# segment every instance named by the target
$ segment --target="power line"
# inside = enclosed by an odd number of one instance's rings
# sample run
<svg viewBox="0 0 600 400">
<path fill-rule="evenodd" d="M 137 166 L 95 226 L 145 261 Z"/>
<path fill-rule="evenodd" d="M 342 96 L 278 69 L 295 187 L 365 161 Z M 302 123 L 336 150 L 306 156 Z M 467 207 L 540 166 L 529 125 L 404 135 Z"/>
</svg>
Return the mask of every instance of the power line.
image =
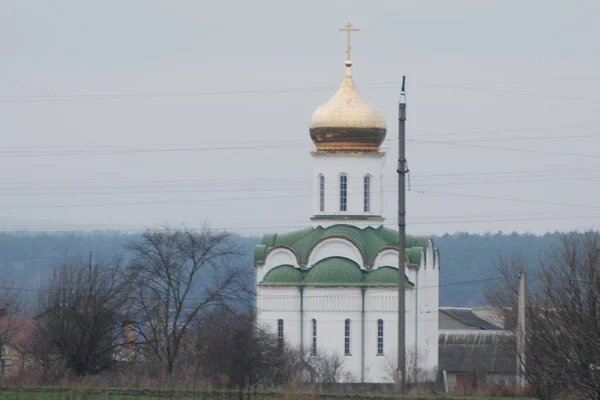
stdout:
<svg viewBox="0 0 600 400">
<path fill-rule="evenodd" d="M 600 206 L 587 205 L 581 204 L 568 203 L 560 202 L 555 202 L 536 200 L 532 200 L 511 198 L 499 197 L 495 196 L 473 195 L 464 194 L 456 193 L 438 192 L 426 191 L 418 191 L 418 193 L 427 194 L 431 194 L 451 196 L 477 198 L 491 200 L 496 200 L 516 202 L 535 204 L 541 204 L 561 206 L 576 207 L 583 208 L 596 209 L 600 209 Z"/>
<path fill-rule="evenodd" d="M 140 99 L 171 97 L 192 97 L 238 95 L 267 94 L 286 94 L 304 92 L 332 91 L 339 88 L 339 84 L 334 85 L 290 88 L 246 89 L 205 91 L 172 92 L 99 94 L 69 94 L 47 95 L 0 95 L 0 103 L 33 102 L 82 101 L 99 100 Z M 546 82 L 542 80 L 535 80 L 529 81 L 523 80 L 521 81 L 503 81 L 471 82 L 455 84 L 440 84 L 416 83 L 415 87 L 434 88 L 442 88 L 474 90 L 541 97 L 580 100 L 589 100 L 562 96 L 518 92 L 484 88 L 473 88 L 472 85 L 491 85 Z M 361 87 L 368 89 L 397 89 L 401 87 L 401 81 L 384 81 L 365 84 Z M 571 78 L 562 78 L 562 81 L 585 80 L 598 80 L 598 77 L 575 77 Z M 561 82 L 560 78 L 550 81 L 554 83 Z"/>
<path fill-rule="evenodd" d="M 444 143 L 465 143 L 488 142 L 513 141 L 547 140 L 558 139 L 566 139 L 585 138 L 600 137 L 600 134 L 589 134 L 585 135 L 573 135 L 551 136 L 545 136 L 523 137 L 500 138 L 486 139 L 476 139 L 458 140 L 444 141 Z M 418 140 L 413 140 L 409 139 L 408 141 L 413 142 L 416 144 L 423 144 L 426 143 Z"/>
<path fill-rule="evenodd" d="M 0 206 L 0 210 L 30 209 L 43 208 L 68 208 L 120 206 L 152 205 L 161 204 L 183 204 L 230 201 L 265 200 L 287 199 L 294 198 L 313 197 L 313 192 L 299 195 L 266 196 L 246 197 L 219 198 L 186 200 L 168 200 L 146 201 L 124 202 L 100 203 L 92 203 L 41 205 Z M 493 200 L 497 200 L 537 204 L 574 207 L 593 209 L 600 209 L 600 206 L 570 203 L 545 201 L 497 197 L 492 196 L 474 195 L 456 193 L 440 192 L 417 190 L 408 193 L 426 194 L 465 197 Z M 384 194 L 392 191 L 383 191 Z"/>
<path fill-rule="evenodd" d="M 18 150 L 0 150 L 0 158 L 21 158 L 44 157 L 89 156 L 103 155 L 173 153 L 217 151 L 254 150 L 276 149 L 281 150 L 314 148 L 314 145 L 307 142 L 290 143 L 276 143 L 270 142 L 265 144 L 218 145 L 206 146 L 174 145 L 155 145 L 155 148 L 136 148 L 136 146 L 125 146 L 125 148 L 112 148 L 108 145 L 100 146 L 104 149 L 95 150 L 83 149 L 71 149 L 64 147 L 51 147 L 55 150 L 33 150 L 41 147 L 29 147 L 22 146 L 18 148 L 33 149 L 28 151 Z M 414 139 L 407 139 L 414 144 L 441 144 L 460 145 L 472 147 L 519 151 L 553 155 L 560 154 L 573 156 L 598 158 L 597 156 L 563 153 L 548 152 L 536 150 L 532 150 L 475 145 L 467 143 L 482 142 L 511 141 L 542 140 L 588 138 L 599 137 L 600 133 L 583 135 L 542 136 L 532 137 L 467 140 L 437 141 Z M 390 142 L 394 139 L 385 139 Z M 95 146 L 86 146 L 93 149 Z"/>
<path fill-rule="evenodd" d="M 511 148 L 492 146 L 488 146 L 472 144 L 454 142 L 450 141 L 430 141 L 424 140 L 416 139 L 413 141 L 417 142 L 431 144 L 442 144 L 447 145 L 467 147 L 487 149 L 496 150 L 511 151 L 538 154 L 575 157 L 596 159 L 600 158 L 600 155 L 578 154 L 562 152 L 557 152 L 537 150 L 522 149 L 516 148 Z"/>
<path fill-rule="evenodd" d="M 496 276 L 492 277 L 488 277 L 470 280 L 445 283 L 443 284 L 419 286 L 419 289 L 436 288 L 454 286 L 486 282 L 503 279 L 503 276 Z M 22 288 L 11 286 L 0 286 L 0 290 L 15 291 L 46 294 L 53 295 L 53 294 L 60 295 L 64 295 L 65 293 L 61 291 L 55 291 L 37 288 L 39 289 L 20 287 Z M 397 289 L 391 288 L 377 288 L 378 293 L 392 292 L 397 294 Z M 295 297 L 295 295 L 277 294 L 279 295 L 271 295 L 275 298 L 290 297 Z M 205 298 L 188 297 L 186 301 L 203 301 Z M 307 295 L 303 298 L 322 298 L 324 295 Z M 359 293 L 357 296 L 361 296 Z"/>
<path fill-rule="evenodd" d="M 262 178 L 258 179 L 238 178 L 233 178 L 229 177 L 222 179 L 160 179 L 156 180 L 152 179 L 140 180 L 115 180 L 95 181 L 85 180 L 39 181 L 8 181 L 0 182 L 0 185 L 14 185 L 18 186 L 25 185 L 29 186 L 36 185 L 41 185 L 45 186 L 54 185 L 70 185 L 75 184 L 98 185 L 110 184 L 113 185 L 125 185 L 129 188 L 134 184 L 144 185 L 154 183 L 176 184 L 183 183 L 200 183 L 209 184 L 226 183 L 235 184 L 244 183 L 250 185 L 263 183 L 276 184 L 281 183 L 314 182 L 314 178 Z M 517 176 L 525 174 L 530 175 L 548 175 L 555 176 L 562 174 L 583 173 L 589 172 L 594 173 L 598 173 L 598 168 L 572 168 L 570 169 L 533 169 L 506 171 L 473 172 L 469 173 L 428 173 L 411 175 L 412 179 L 424 180 L 435 179 L 444 179 L 457 177 L 466 178 L 477 177 L 481 176 L 490 179 L 501 177 L 506 177 Z M 350 176 L 349 181 L 362 181 L 364 177 L 360 176 L 355 177 Z M 396 177 L 391 176 L 384 176 L 384 180 L 396 179 Z"/>
<path fill-rule="evenodd" d="M 275 187 L 264 186 L 260 187 L 256 186 L 250 186 L 242 188 L 217 188 L 205 189 L 203 185 L 187 185 L 174 187 L 155 186 L 140 186 L 140 188 L 146 190 L 130 190 L 136 187 L 130 186 L 116 189 L 124 189 L 117 191 L 106 191 L 110 188 L 88 188 L 87 190 L 71 191 L 37 191 L 33 190 L 23 191 L 15 191 L 11 188 L 8 189 L 0 187 L 0 195 L 13 195 L 24 196 L 31 195 L 35 196 L 46 195 L 105 195 L 146 194 L 156 194 L 160 195 L 169 194 L 192 193 L 223 193 L 240 192 L 244 193 L 249 192 L 275 192 L 312 191 L 313 187 L 308 185 L 288 184 L 290 185 L 278 185 Z M 503 180 L 464 182 L 465 181 L 449 182 L 419 183 L 419 180 L 412 182 L 412 186 L 415 191 L 422 187 L 456 186 L 475 185 L 491 185 L 504 184 L 527 183 L 554 182 L 588 180 L 595 180 L 600 179 L 600 175 L 589 176 L 557 178 L 537 179 Z M 326 184 L 324 188 L 329 189 L 337 188 L 337 185 L 331 184 Z M 359 189 L 349 191 L 350 194 L 361 193 Z M 393 185 L 381 185 L 382 188 L 389 188 L 394 187 Z M 390 191 L 384 191 L 385 194 Z"/>
</svg>

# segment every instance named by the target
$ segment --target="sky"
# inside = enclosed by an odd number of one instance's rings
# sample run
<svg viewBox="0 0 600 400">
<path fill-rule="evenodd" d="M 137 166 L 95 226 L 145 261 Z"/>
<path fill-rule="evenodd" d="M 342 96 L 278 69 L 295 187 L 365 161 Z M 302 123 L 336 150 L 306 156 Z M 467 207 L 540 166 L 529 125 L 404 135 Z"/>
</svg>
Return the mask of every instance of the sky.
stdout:
<svg viewBox="0 0 600 400">
<path fill-rule="evenodd" d="M 364 1 L 159 1 L 155 0 L 53 1 L 0 0 L 0 133 L 0 222 L 3 230 L 141 229 L 161 225 L 196 227 L 204 225 L 250 235 L 291 230 L 311 223 L 312 147 L 308 129 L 312 112 L 333 95 L 343 80 L 346 36 L 337 30 L 350 21 L 361 31 L 353 35 L 353 75 L 361 95 L 382 112 L 387 122 L 384 213 L 388 227 L 396 225 L 397 106 L 402 76 L 407 75 L 407 155 L 410 172 L 410 190 L 407 194 L 408 233 L 441 234 L 448 232 L 540 232 L 592 229 L 600 227 L 600 120 L 600 24 L 600 2 L 595 0 L 571 2 L 546 0 Z"/>
</svg>

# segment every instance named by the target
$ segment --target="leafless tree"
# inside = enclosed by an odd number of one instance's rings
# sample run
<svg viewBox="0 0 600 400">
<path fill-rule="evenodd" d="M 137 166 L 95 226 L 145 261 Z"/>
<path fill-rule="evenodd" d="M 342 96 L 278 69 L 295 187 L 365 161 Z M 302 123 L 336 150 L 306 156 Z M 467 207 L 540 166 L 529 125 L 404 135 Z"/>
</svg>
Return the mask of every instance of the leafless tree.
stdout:
<svg viewBox="0 0 600 400">
<path fill-rule="evenodd" d="M 45 363 L 51 368 L 62 366 L 68 371 L 78 377 L 114 369 L 118 366 L 114 355 L 115 351 L 121 344 L 119 327 L 120 321 L 126 317 L 128 290 L 127 283 L 122 277 L 123 272 L 119 263 L 103 264 L 69 263 L 56 266 L 52 276 L 42 288 L 39 295 L 39 308 L 41 312 L 39 316 L 38 332 L 34 349 L 36 358 Z"/>
<path fill-rule="evenodd" d="M 580 396 L 585 396 L 590 399 L 600 399 L 600 317 L 599 313 L 600 297 L 600 283 L 598 276 L 600 265 L 600 234 L 593 232 L 565 235 L 560 247 L 551 249 L 548 256 L 542 259 L 538 270 L 528 276 L 525 343 L 526 347 L 525 378 L 541 399 L 552 399 L 562 389 L 578 390 Z M 526 267 L 521 259 L 504 260 L 499 266 L 503 279 L 488 289 L 488 300 L 494 305 L 508 311 L 508 326 L 513 328 L 517 301 L 517 273 Z"/>
<path fill-rule="evenodd" d="M 318 383 L 326 384 L 332 384 L 339 383 L 344 376 L 345 372 L 343 368 L 343 360 L 338 353 L 327 353 L 323 350 L 317 350 L 316 354 L 309 355 L 306 362 L 315 372 Z"/>
<path fill-rule="evenodd" d="M 272 333 L 260 326 L 256 326 L 253 313 L 248 311 L 240 313 L 235 313 L 228 310 L 217 309 L 200 315 L 198 328 L 194 334 L 195 352 L 193 356 L 195 360 L 197 368 L 201 369 L 204 377 L 212 380 L 215 386 L 221 386 L 225 384 L 224 378 L 232 386 L 242 389 L 251 388 L 258 385 L 269 386 L 285 384 L 292 380 L 296 360 L 293 353 L 280 346 L 276 336 Z"/>
<path fill-rule="evenodd" d="M 419 366 L 419 363 L 423 361 L 419 358 L 414 349 L 406 352 L 406 361 L 407 366 L 406 371 L 406 381 L 410 384 L 416 384 L 425 383 L 430 384 L 436 381 L 437 375 L 437 370 L 427 370 Z M 397 356 L 390 356 L 386 358 L 386 363 L 384 370 L 386 374 L 386 378 L 383 380 L 387 383 L 397 383 Z"/>
<path fill-rule="evenodd" d="M 188 334 L 200 312 L 212 307 L 246 299 L 248 285 L 253 279 L 246 279 L 239 265 L 234 264 L 239 261 L 240 250 L 230 235 L 205 228 L 198 231 L 164 228 L 159 230 L 147 230 L 141 235 L 141 239 L 129 245 L 135 253 L 135 258 L 128 267 L 127 278 L 133 285 L 132 297 L 138 317 L 141 321 L 138 332 L 145 344 L 145 355 L 164 366 L 164 371 L 171 377 Z"/>
</svg>

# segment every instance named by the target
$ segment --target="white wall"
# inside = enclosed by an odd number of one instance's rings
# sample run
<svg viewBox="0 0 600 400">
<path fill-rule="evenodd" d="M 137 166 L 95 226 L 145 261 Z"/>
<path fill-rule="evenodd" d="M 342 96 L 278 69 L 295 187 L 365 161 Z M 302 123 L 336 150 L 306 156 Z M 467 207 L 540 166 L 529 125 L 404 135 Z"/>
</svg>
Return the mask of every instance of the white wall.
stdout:
<svg viewBox="0 0 600 400">
<path fill-rule="evenodd" d="M 382 198 L 382 175 L 385 159 L 384 155 L 349 155 L 327 154 L 313 154 L 313 215 L 363 215 L 367 216 L 382 215 L 383 211 Z M 348 190 L 347 211 L 343 212 L 339 209 L 340 188 L 339 177 L 343 172 L 348 176 Z M 371 176 L 370 193 L 371 191 L 370 212 L 364 212 L 364 178 L 367 174 Z M 321 212 L 319 208 L 319 174 L 325 175 L 325 211 Z M 374 221 L 375 225 L 381 225 L 380 221 Z M 319 224 L 324 226 L 323 221 L 319 220 Z"/>
<path fill-rule="evenodd" d="M 305 354 L 310 354 L 312 343 L 312 319 L 317 320 L 317 349 L 328 354 L 336 353 L 343 359 L 343 368 L 352 375 L 353 381 L 360 382 L 362 361 L 362 297 L 360 288 L 346 288 L 306 287 L 304 291 L 304 344 Z M 365 294 L 365 315 L 364 348 L 365 382 L 389 382 L 397 357 L 397 291 L 393 288 L 367 288 Z M 281 318 L 284 322 L 284 333 L 286 344 L 299 348 L 301 339 L 300 328 L 300 292 L 298 288 L 271 288 L 259 287 L 257 296 L 258 322 L 269 327 L 273 333 L 277 333 L 277 320 Z M 408 289 L 406 295 L 406 342 L 407 354 L 411 354 L 417 336 L 421 339 L 419 351 L 420 368 L 431 369 L 437 367 L 437 326 L 428 319 L 419 323 L 419 332 L 415 332 L 415 289 Z M 377 355 L 377 319 L 384 320 L 384 355 Z M 344 333 L 345 321 L 348 317 L 351 321 L 351 355 L 344 355 Z M 425 337 L 429 339 L 429 352 L 423 349 Z M 420 313 L 418 318 L 430 318 L 427 314 Z"/>
<path fill-rule="evenodd" d="M 348 239 L 332 237 L 334 238 L 328 238 L 315 245 L 309 254 L 308 258 L 307 267 L 310 268 L 323 259 L 334 256 L 346 258 L 355 261 L 359 266 L 364 267 L 365 261 L 359 248 L 352 242 Z"/>
<path fill-rule="evenodd" d="M 314 288 L 305 288 L 305 300 L 304 307 L 305 311 L 304 340 L 306 354 L 310 353 L 312 341 L 312 319 L 317 320 L 317 349 L 328 354 L 336 353 L 342 358 L 344 370 L 352 374 L 354 381 L 360 382 L 361 351 L 361 319 L 362 297 L 360 288 Z M 351 348 L 352 352 L 350 356 L 344 355 L 344 325 L 347 318 L 351 319 Z"/>
<path fill-rule="evenodd" d="M 291 265 L 297 268 L 299 267 L 298 261 L 296 256 L 294 252 L 287 248 L 282 247 L 271 249 L 266 256 L 264 264 L 256 267 L 256 284 L 260 283 L 264 278 L 265 275 L 272 269 L 278 266 L 283 265 Z"/>
<path fill-rule="evenodd" d="M 306 355 L 310 354 L 312 333 L 311 319 L 317 319 L 318 348 L 329 353 L 337 352 L 344 361 L 343 368 L 351 374 L 354 382 L 360 382 L 361 376 L 362 301 L 361 288 L 345 287 L 305 287 L 304 292 L 304 346 Z M 433 252 L 427 249 L 427 257 L 422 257 L 422 264 L 417 268 L 406 268 L 407 277 L 417 286 L 406 291 L 406 338 L 407 362 L 414 358 L 415 351 L 419 368 L 432 372 L 437 369 L 439 324 L 438 318 L 439 298 L 439 260 L 433 257 Z M 395 288 L 367 288 L 365 294 L 365 382 L 389 382 L 397 357 L 397 292 Z M 270 327 L 273 333 L 277 333 L 277 319 L 284 319 L 284 339 L 288 345 L 299 347 L 301 342 L 300 325 L 300 289 L 295 287 L 257 287 L 257 314 L 258 322 Z M 342 239 L 326 239 L 309 254 L 308 268 L 321 259 L 333 256 L 342 256 L 356 261 L 359 265 L 363 265 L 360 254 L 352 242 Z M 265 272 L 280 264 L 296 265 L 294 254 L 288 250 L 283 249 L 268 254 L 264 266 L 257 266 L 257 282 L 261 281 Z M 375 267 L 394 264 L 390 261 L 397 260 L 397 250 L 386 250 L 377 257 Z M 344 356 L 344 320 L 351 318 L 351 355 Z M 377 319 L 384 319 L 384 356 L 377 355 Z"/>
</svg>

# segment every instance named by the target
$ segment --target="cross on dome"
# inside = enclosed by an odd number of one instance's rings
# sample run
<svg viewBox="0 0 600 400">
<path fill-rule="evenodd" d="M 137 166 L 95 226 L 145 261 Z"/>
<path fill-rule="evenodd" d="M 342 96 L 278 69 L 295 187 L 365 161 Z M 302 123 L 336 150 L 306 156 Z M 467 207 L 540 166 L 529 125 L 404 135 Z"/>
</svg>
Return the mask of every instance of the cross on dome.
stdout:
<svg viewBox="0 0 600 400">
<path fill-rule="evenodd" d="M 336 153 L 347 152 L 356 153 L 380 153 L 379 147 L 385 138 L 386 132 L 386 124 L 385 120 L 379 111 L 360 96 L 353 80 L 351 70 L 352 63 L 350 59 L 351 45 L 351 33 L 360 31 L 354 28 L 349 21 L 343 29 L 338 30 L 348 34 L 346 51 L 347 59 L 345 63 L 346 69 L 345 77 L 339 90 L 324 104 L 313 113 L 310 125 L 310 135 L 317 148 L 317 152 Z"/>
<path fill-rule="evenodd" d="M 340 32 L 347 32 L 347 50 L 345 51 L 347 55 L 347 61 L 351 61 L 350 53 L 352 48 L 351 43 L 351 33 L 354 32 L 358 32 L 361 30 L 357 29 L 352 29 L 353 25 L 349 22 L 345 25 L 345 29 L 339 29 Z"/>
</svg>

